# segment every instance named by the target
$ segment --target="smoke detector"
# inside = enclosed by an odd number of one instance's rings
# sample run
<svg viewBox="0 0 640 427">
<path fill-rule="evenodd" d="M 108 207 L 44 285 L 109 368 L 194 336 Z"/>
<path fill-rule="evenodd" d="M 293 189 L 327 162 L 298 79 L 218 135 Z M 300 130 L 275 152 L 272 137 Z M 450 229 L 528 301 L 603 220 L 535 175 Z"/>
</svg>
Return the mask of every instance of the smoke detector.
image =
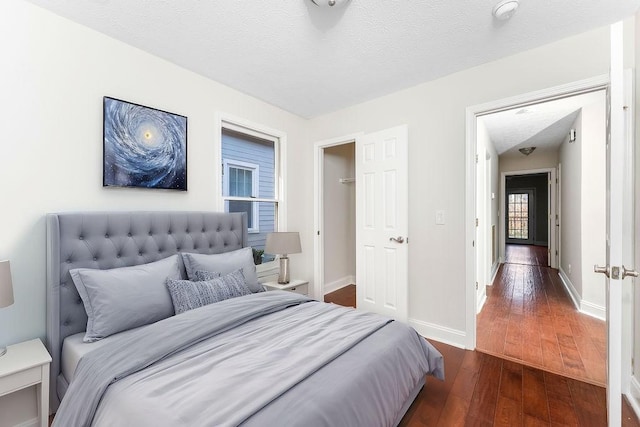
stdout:
<svg viewBox="0 0 640 427">
<path fill-rule="evenodd" d="M 493 15 L 496 19 L 504 21 L 510 19 L 514 15 L 518 8 L 519 4 L 519 0 L 503 0 L 494 6 L 493 11 Z"/>
</svg>

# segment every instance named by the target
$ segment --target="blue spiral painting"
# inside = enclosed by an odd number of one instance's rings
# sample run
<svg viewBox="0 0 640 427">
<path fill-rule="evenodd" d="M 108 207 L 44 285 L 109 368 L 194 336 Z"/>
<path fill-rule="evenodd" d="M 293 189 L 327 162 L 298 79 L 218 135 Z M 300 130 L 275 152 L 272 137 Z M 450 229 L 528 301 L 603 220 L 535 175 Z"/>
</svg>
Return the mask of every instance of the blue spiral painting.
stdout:
<svg viewBox="0 0 640 427">
<path fill-rule="evenodd" d="M 187 132 L 187 118 L 182 116 L 107 97 L 104 98 L 104 186 L 119 186 L 187 190 L 186 138 Z"/>
</svg>

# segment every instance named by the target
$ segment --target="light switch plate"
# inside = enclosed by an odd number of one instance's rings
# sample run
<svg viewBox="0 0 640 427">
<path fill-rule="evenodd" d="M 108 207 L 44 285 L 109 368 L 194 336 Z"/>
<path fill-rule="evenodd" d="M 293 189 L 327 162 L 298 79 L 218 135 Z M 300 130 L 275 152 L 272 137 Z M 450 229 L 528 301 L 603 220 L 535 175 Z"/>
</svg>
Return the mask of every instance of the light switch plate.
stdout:
<svg viewBox="0 0 640 427">
<path fill-rule="evenodd" d="M 445 225 L 445 211 L 443 210 L 437 210 L 436 213 L 436 225 Z"/>
</svg>

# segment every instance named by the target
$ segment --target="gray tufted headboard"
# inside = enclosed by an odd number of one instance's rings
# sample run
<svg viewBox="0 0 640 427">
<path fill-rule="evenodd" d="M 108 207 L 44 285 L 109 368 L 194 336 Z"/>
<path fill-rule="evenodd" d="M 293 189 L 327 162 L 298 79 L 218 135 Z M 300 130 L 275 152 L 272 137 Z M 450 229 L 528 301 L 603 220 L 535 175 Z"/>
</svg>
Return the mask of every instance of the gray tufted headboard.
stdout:
<svg viewBox="0 0 640 427">
<path fill-rule="evenodd" d="M 46 219 L 47 229 L 47 347 L 52 357 L 50 387 L 51 408 L 55 412 L 68 385 L 61 374 L 60 359 L 63 339 L 86 329 L 87 317 L 83 304 L 68 271 L 75 268 L 87 268 L 104 269 L 137 265 L 152 262 L 180 252 L 192 252 L 210 254 L 236 250 L 248 245 L 247 219 L 245 213 L 191 212 L 83 212 L 48 214 Z"/>
</svg>

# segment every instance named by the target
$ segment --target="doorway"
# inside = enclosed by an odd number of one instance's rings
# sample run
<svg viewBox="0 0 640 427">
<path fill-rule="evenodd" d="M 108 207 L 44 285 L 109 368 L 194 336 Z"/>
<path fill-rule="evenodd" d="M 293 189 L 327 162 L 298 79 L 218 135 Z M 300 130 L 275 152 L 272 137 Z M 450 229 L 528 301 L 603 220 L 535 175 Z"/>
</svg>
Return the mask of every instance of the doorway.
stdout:
<svg viewBox="0 0 640 427">
<path fill-rule="evenodd" d="M 505 176 L 505 204 L 503 208 L 505 213 L 504 230 L 505 239 L 504 262 L 514 264 L 550 266 L 551 246 L 555 255 L 555 241 L 552 242 L 550 230 L 552 227 L 550 214 L 555 207 L 551 204 L 552 199 L 551 172 L 541 173 L 520 174 L 514 173 Z"/>
<path fill-rule="evenodd" d="M 324 148 L 323 161 L 323 189 L 322 193 L 323 201 L 323 232 L 324 248 L 323 287 L 324 297 L 348 286 L 347 293 L 355 294 L 356 276 L 355 190 L 355 142 L 350 142 L 343 144 Z"/>
<path fill-rule="evenodd" d="M 345 300 L 355 305 L 356 269 L 356 246 L 355 157 L 356 134 L 316 144 L 315 186 L 316 208 L 316 231 L 315 298 L 321 300 Z"/>
<path fill-rule="evenodd" d="M 605 209 L 606 205 L 604 147 L 606 136 L 606 98 L 603 90 L 599 89 L 516 106 L 489 113 L 478 118 L 478 132 L 487 131 L 481 146 L 485 149 L 494 142 L 501 174 L 500 201 L 500 267 L 495 280 L 486 287 L 486 300 L 477 317 L 477 350 L 601 386 L 606 385 L 606 335 L 604 282 L 589 270 L 591 262 L 604 257 L 606 226 Z M 558 245 L 560 224 L 557 174 L 560 163 L 568 177 L 563 183 L 565 225 L 563 235 L 563 245 Z M 496 125 L 507 117 L 516 124 L 496 132 Z M 515 145 L 506 147 L 499 137 L 506 135 Z M 513 126 L 522 129 L 532 128 L 522 139 Z M 477 232 L 479 254 L 486 243 Z M 564 264 L 558 260 L 562 253 Z M 533 125 L 525 124 L 532 119 Z"/>
</svg>

